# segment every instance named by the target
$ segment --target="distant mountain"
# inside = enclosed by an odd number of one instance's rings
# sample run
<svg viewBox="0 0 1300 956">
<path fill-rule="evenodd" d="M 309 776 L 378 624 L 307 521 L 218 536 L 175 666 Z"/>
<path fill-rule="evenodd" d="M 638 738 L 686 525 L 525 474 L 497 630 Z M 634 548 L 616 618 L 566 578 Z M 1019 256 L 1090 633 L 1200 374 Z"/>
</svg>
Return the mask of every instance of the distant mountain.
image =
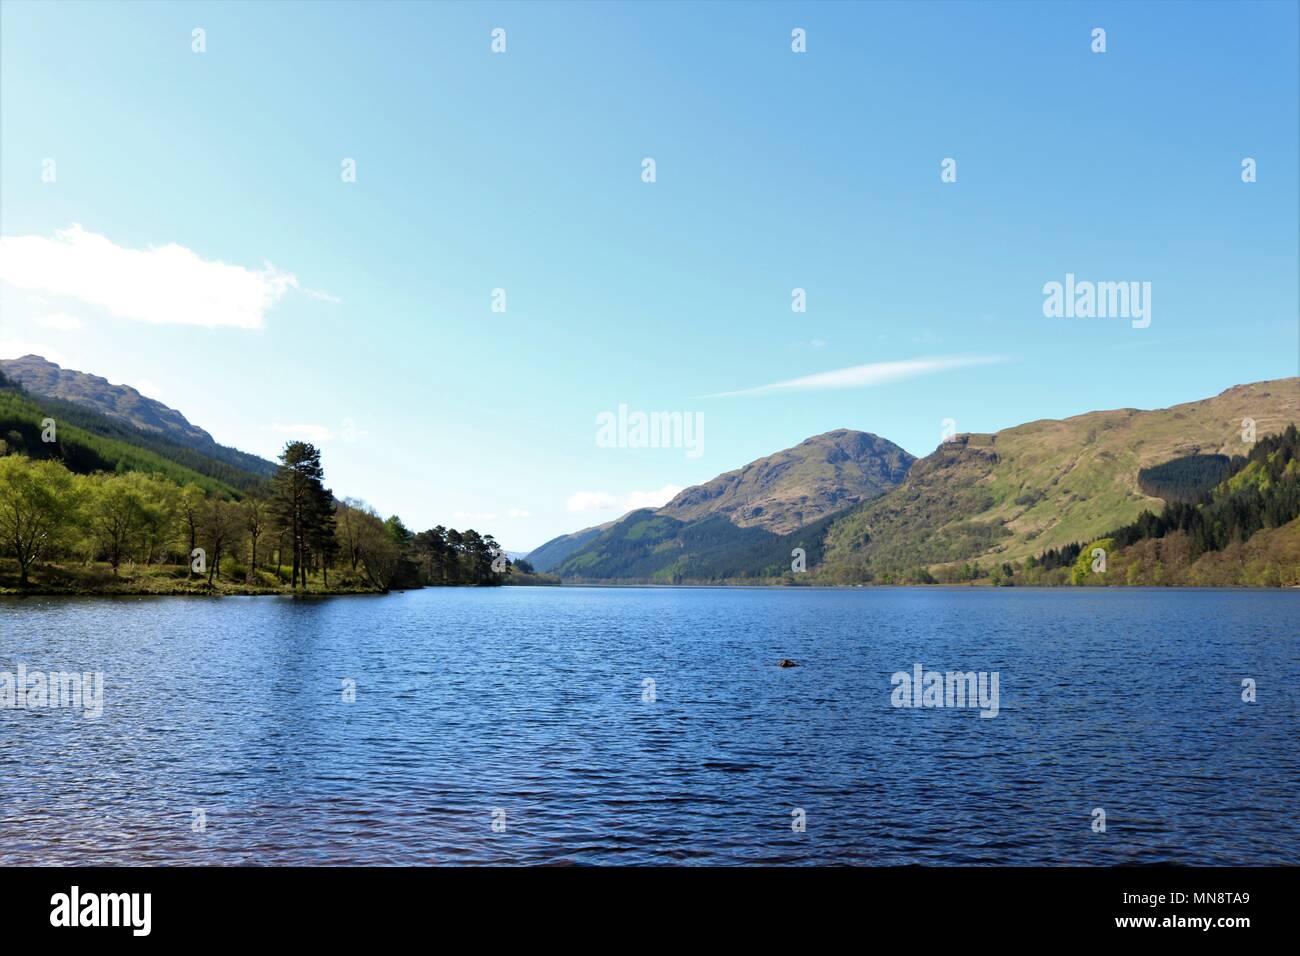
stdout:
<svg viewBox="0 0 1300 956">
<path fill-rule="evenodd" d="M 569 580 L 617 580 L 671 583 L 781 578 L 802 583 L 847 583 L 919 580 L 968 564 L 986 569 L 1040 558 L 1045 552 L 1091 541 L 1134 522 L 1145 510 L 1159 514 L 1167 501 L 1200 501 L 1249 453 L 1253 437 L 1281 433 L 1300 418 L 1300 377 L 1237 386 L 1211 398 L 1158 410 L 1125 409 L 1093 412 L 1058 421 L 1040 420 L 991 434 L 959 434 L 919 461 L 877 436 L 843 430 L 827 433 L 682 492 L 663 509 L 636 511 L 602 529 L 588 529 L 543 545 L 554 550 L 550 570 Z M 1204 557 L 1205 579 L 1231 583 L 1273 580 L 1266 575 L 1233 570 L 1241 561 L 1230 548 Z M 1244 554 L 1283 554 L 1300 543 L 1300 526 L 1292 522 L 1262 535 Z M 790 576 L 791 550 L 804 549 L 809 575 Z"/>
<path fill-rule="evenodd" d="M 75 473 L 140 471 L 158 475 L 180 484 L 195 484 L 207 491 L 235 498 L 266 483 L 266 477 L 240 468 L 153 433 L 146 432 L 94 410 L 65 400 L 31 394 L 8 382 L 0 372 L 0 455 L 16 453 L 39 459 L 55 459 Z M 46 424 L 52 418 L 57 425 L 54 440 L 48 442 Z"/>
<path fill-rule="evenodd" d="M 210 434 L 189 422 L 182 413 L 158 401 L 144 396 L 131 386 L 112 384 L 102 377 L 61 367 L 36 355 L 26 355 L 17 359 L 0 361 L 0 374 L 32 395 L 57 399 L 97 412 L 107 418 L 141 432 L 197 451 L 208 457 L 256 475 L 269 476 L 275 472 L 274 462 L 216 443 Z"/>
<path fill-rule="evenodd" d="M 0 361 L 0 369 L 10 381 L 15 382 L 30 393 L 62 399 L 97 410 L 109 417 L 119 420 L 143 430 L 163 434 L 187 444 L 215 443 L 210 434 L 192 424 L 179 412 L 155 400 L 144 396 L 131 386 L 110 384 L 104 377 L 64 368 L 39 356 L 30 354 L 17 359 Z"/>
<path fill-rule="evenodd" d="M 687 523 L 713 515 L 722 515 L 739 527 L 757 526 L 782 535 L 826 516 L 887 492 L 904 479 L 915 457 L 890 441 L 866 432 L 838 429 L 808 439 L 798 445 L 757 460 L 737 470 L 722 474 L 707 483 L 685 489 L 656 513 Z"/>
<path fill-rule="evenodd" d="M 547 573 L 616 522 L 607 523 L 556 537 L 535 549 L 526 556 L 526 560 L 539 572 Z"/>
<path fill-rule="evenodd" d="M 739 527 L 719 513 L 686 523 L 645 508 L 623 517 L 552 570 L 563 578 L 599 581 L 617 580 L 654 583 L 741 581 L 748 579 L 773 579 L 791 574 L 792 550 L 802 548 L 809 568 L 820 562 L 826 529 L 835 516 L 831 515 L 781 536 L 758 526 Z"/>
<path fill-rule="evenodd" d="M 1144 509 L 1159 512 L 1165 503 L 1142 490 L 1155 488 L 1153 477 L 1207 470 L 1207 460 L 1230 459 L 1248 452 L 1250 443 L 1242 439 L 1243 421 L 1250 419 L 1258 436 L 1282 432 L 1290 423 L 1300 421 L 1300 378 L 1290 378 L 1233 387 L 1214 397 L 1159 410 L 1124 409 L 1093 412 L 1058 421 L 1040 420 L 991 434 L 960 435 L 914 465 L 905 481 L 889 494 L 844 513 L 827 530 L 822 576 L 829 581 L 877 580 L 899 572 L 963 561 L 1006 562 L 1041 554 L 1045 550 L 1092 539 L 1135 520 Z M 1175 468 L 1161 467 L 1177 459 L 1187 460 Z"/>
<path fill-rule="evenodd" d="M 547 569 L 569 578 L 602 580 L 621 579 L 670 582 L 774 577 L 790 572 L 792 549 L 803 548 L 810 568 L 820 558 L 822 538 L 834 514 L 887 492 L 905 478 L 914 458 L 899 446 L 869 433 L 840 429 L 820 435 L 683 491 L 662 508 L 637 510 L 609 525 L 565 536 L 544 545 Z"/>
</svg>

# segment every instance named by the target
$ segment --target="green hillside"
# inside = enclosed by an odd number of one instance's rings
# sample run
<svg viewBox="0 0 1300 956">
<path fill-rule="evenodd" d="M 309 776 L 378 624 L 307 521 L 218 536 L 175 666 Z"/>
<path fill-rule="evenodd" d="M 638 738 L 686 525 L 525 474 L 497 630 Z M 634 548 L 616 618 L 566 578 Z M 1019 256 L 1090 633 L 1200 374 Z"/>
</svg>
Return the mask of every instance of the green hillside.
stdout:
<svg viewBox="0 0 1300 956">
<path fill-rule="evenodd" d="M 1177 493 L 1160 511 L 1144 511 L 1137 520 L 1089 542 L 1079 542 L 998 570 L 1003 584 L 1069 583 L 1074 585 L 1237 586 L 1300 587 L 1300 433 L 1293 424 L 1280 434 L 1261 437 L 1246 456 L 1232 459 L 1231 473 L 1197 501 L 1189 501 L 1180 483 Z M 1204 467 L 1196 464 L 1193 475 Z"/>
<path fill-rule="evenodd" d="M 60 400 L 31 396 L 11 386 L 0 384 L 0 440 L 4 445 L 3 451 L 20 453 L 35 459 L 52 459 L 62 462 L 71 472 L 85 474 L 100 471 L 117 473 L 136 471 L 159 475 L 179 484 L 195 484 L 207 491 L 235 498 L 265 482 L 262 477 L 209 458 L 184 446 L 138 431 L 95 412 Z M 56 441 L 47 443 L 42 440 L 44 419 L 54 419 Z"/>
<path fill-rule="evenodd" d="M 526 559 L 537 572 L 544 573 L 552 570 L 572 555 L 599 536 L 601 532 L 612 526 L 615 522 L 609 522 L 604 524 L 553 538 L 526 555 Z"/>
<path fill-rule="evenodd" d="M 957 562 L 981 562 L 986 566 L 1020 560 L 1081 541 L 1091 541 L 1138 518 L 1143 511 L 1158 511 L 1165 502 L 1143 492 L 1140 473 L 1188 456 L 1242 456 L 1251 445 L 1242 439 L 1243 420 L 1253 420 L 1257 434 L 1279 433 L 1300 417 L 1300 379 L 1291 378 L 1234 387 L 1212 398 L 1154 411 L 1127 409 L 1089 413 L 1060 421 L 1037 421 L 992 434 L 958 436 L 915 464 L 906 480 L 889 494 L 845 513 L 828 530 L 822 579 L 828 582 L 862 582 Z"/>
<path fill-rule="evenodd" d="M 244 472 L 268 478 L 275 471 L 274 463 L 239 450 L 218 444 L 208 432 L 188 421 L 183 414 L 154 399 L 148 398 L 129 385 L 115 385 L 100 376 L 61 367 L 36 355 L 27 355 L 17 359 L 0 361 L 0 374 L 61 420 L 65 419 L 97 433 L 111 434 L 101 429 L 105 424 L 119 426 L 115 436 L 152 449 L 163 456 L 180 460 L 184 450 L 198 453 L 201 458 L 194 461 L 217 461 L 232 467 L 231 478 L 237 483 L 236 473 Z M 75 411 L 91 413 L 83 420 L 76 420 Z"/>
<path fill-rule="evenodd" d="M 792 550 L 797 547 L 805 549 L 809 569 L 821 559 L 824 534 L 834 515 L 796 530 L 782 535 L 757 527 L 740 527 L 718 514 L 699 521 L 683 522 L 645 508 L 622 518 L 553 570 L 563 578 L 593 581 L 617 580 L 667 584 L 730 581 L 791 579 Z"/>
</svg>

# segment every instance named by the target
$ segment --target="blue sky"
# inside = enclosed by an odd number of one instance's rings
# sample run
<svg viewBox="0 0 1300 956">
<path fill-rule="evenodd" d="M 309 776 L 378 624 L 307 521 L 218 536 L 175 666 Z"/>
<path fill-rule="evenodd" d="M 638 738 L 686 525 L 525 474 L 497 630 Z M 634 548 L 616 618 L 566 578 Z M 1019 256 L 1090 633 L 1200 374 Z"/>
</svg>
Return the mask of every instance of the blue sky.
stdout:
<svg viewBox="0 0 1300 956">
<path fill-rule="evenodd" d="M 272 457 L 288 437 L 319 438 L 330 486 L 422 528 L 440 523 L 490 532 L 521 551 L 836 427 L 871 430 L 922 456 L 938 444 L 945 418 L 972 432 L 1114 406 L 1157 407 L 1206 397 L 1238 383 L 1297 374 L 1300 361 L 1297 4 L 1004 4 L 193 4 L 5 3 L 0 14 L 0 357 L 33 351 L 161 398 L 224 442 Z M 1045 318 L 1043 286 L 1070 273 L 1088 280 L 1151 282 L 1150 327 L 1121 318 Z M 599 447 L 595 418 L 624 404 L 632 410 L 702 414 L 703 450 Z M 806 30 L 807 53 L 791 52 L 791 29 Z M 956 159 L 957 182 L 940 182 L 941 161 Z M 1257 161 L 1257 182 L 1242 183 L 1242 158 Z M 1091 52 L 1093 28 L 1106 29 L 1106 53 Z M 806 289 L 807 311 L 792 312 L 792 289 Z M 506 52 L 489 49 L 495 27 L 506 30 Z M 492 312 L 493 289 L 505 289 L 506 312 Z M 205 30 L 206 53 L 192 52 L 194 28 Z M 356 160 L 356 182 L 342 181 L 346 158 Z M 655 159 L 655 182 L 642 180 L 645 157 Z M 796 388 L 762 387 L 815 376 Z"/>
</svg>

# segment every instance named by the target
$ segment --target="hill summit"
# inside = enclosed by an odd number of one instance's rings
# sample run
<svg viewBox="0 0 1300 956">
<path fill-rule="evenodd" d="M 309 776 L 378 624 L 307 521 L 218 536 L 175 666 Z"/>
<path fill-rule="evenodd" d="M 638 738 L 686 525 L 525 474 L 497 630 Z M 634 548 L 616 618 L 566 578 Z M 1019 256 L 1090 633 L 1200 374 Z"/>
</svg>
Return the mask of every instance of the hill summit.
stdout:
<svg viewBox="0 0 1300 956">
<path fill-rule="evenodd" d="M 838 511 L 880 496 L 904 480 L 915 458 L 901 447 L 874 434 L 846 429 L 837 429 L 809 438 L 798 444 L 718 476 L 704 484 L 686 488 L 656 513 L 689 523 L 718 513 L 739 527 L 757 526 L 782 535 Z"/>
</svg>

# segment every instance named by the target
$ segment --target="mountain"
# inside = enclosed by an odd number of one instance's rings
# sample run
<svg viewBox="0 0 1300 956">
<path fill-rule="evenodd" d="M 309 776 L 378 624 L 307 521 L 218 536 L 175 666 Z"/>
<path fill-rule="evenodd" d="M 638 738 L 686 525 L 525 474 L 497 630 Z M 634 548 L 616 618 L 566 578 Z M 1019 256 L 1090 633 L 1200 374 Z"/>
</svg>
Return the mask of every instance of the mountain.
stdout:
<svg viewBox="0 0 1300 956">
<path fill-rule="evenodd" d="M 110 384 L 105 378 L 74 370 L 65 369 L 36 355 L 26 355 L 17 359 L 0 361 L 0 374 L 32 395 L 56 399 L 93 411 L 114 422 L 127 426 L 137 432 L 197 451 L 208 457 L 251 473 L 265 477 L 274 473 L 275 465 L 265 459 L 218 444 L 208 432 L 190 423 L 183 414 L 158 401 L 145 397 L 131 386 Z"/>
<path fill-rule="evenodd" d="M 207 491 L 233 498 L 264 485 L 274 466 L 264 460 L 211 442 L 206 443 L 175 439 L 170 431 L 140 428 L 120 415 L 110 416 L 92 405 L 32 392 L 20 386 L 20 377 L 49 363 L 32 355 L 15 362 L 0 362 L 0 455 L 15 452 L 39 459 L 56 459 L 75 473 L 141 471 L 162 476 L 179 484 L 195 484 Z M 52 441 L 45 440 L 51 435 L 45 424 L 50 418 L 56 423 Z"/>
<path fill-rule="evenodd" d="M 1145 511 L 1161 514 L 1166 502 L 1197 502 L 1240 466 L 1255 438 L 1242 436 L 1248 419 L 1259 439 L 1300 421 L 1300 377 L 1235 386 L 1214 397 L 1157 410 L 1122 409 L 1092 412 L 1061 420 L 1039 420 L 994 433 L 958 435 L 919 461 L 877 436 L 843 430 L 830 432 L 684 491 L 662 509 L 636 511 L 602 529 L 587 529 L 543 545 L 554 550 L 549 569 L 569 580 L 619 580 L 669 583 L 778 578 L 801 583 L 846 583 L 927 580 L 931 571 L 948 580 L 956 567 L 1031 565 L 1047 552 L 1075 548 L 1134 522 Z M 1295 522 L 1265 531 L 1258 543 L 1206 553 L 1199 564 L 1206 580 L 1243 583 L 1272 580 L 1265 574 L 1238 574 L 1236 554 L 1286 554 L 1300 545 L 1300 526 Z M 1131 550 L 1148 555 L 1146 565 L 1128 579 L 1147 580 L 1156 543 L 1142 541 Z M 809 575 L 790 575 L 791 550 L 804 548 Z"/>
<path fill-rule="evenodd" d="M 1160 511 L 1165 503 L 1142 490 L 1167 470 L 1156 467 L 1181 458 L 1194 459 L 1195 470 L 1206 470 L 1200 456 L 1240 457 L 1251 447 L 1242 437 L 1243 420 L 1253 420 L 1256 436 L 1277 433 L 1300 418 L 1300 377 L 1235 386 L 1214 397 L 1158 410 L 1123 409 L 1093 412 L 1058 421 L 1040 420 L 991 434 L 960 435 L 914 465 L 905 481 L 885 496 L 859 506 L 839 517 L 826 532 L 824 564 L 817 576 L 828 583 L 876 580 L 910 570 L 966 561 L 1014 561 L 1077 542 L 1087 542 L 1136 519 L 1143 510 Z"/>
<path fill-rule="evenodd" d="M 757 460 L 737 470 L 722 474 L 707 483 L 685 489 L 656 513 L 685 523 L 720 514 L 739 527 L 757 526 L 782 535 L 831 514 L 884 493 L 903 481 L 915 457 L 890 441 L 866 432 L 838 429 L 807 439 L 798 445 Z"/>
<path fill-rule="evenodd" d="M 590 529 L 546 543 L 548 569 L 564 577 L 597 580 L 640 580 L 667 583 L 774 577 L 790 572 L 792 549 L 803 548 L 810 567 L 820 559 L 823 534 L 836 513 L 887 492 L 905 478 L 914 458 L 896 444 L 868 433 L 842 429 L 820 435 L 683 491 L 661 509 L 640 509 L 602 528 Z"/>
<path fill-rule="evenodd" d="M 683 522 L 644 508 L 625 516 L 553 569 L 560 577 L 584 580 L 614 580 L 672 584 L 774 579 L 791 573 L 792 549 L 803 548 L 810 568 L 822 559 L 822 541 L 833 514 L 781 536 L 758 526 L 740 527 L 718 513 L 694 522 Z"/>
<path fill-rule="evenodd" d="M 614 524 L 616 522 L 608 522 L 603 524 L 553 538 L 526 555 L 526 560 L 539 572 L 548 572 Z"/>
<path fill-rule="evenodd" d="M 31 395 L 6 382 L 0 372 L 0 456 L 17 453 L 36 459 L 55 459 L 75 473 L 140 471 L 158 475 L 180 484 L 195 484 L 207 491 L 231 497 L 264 483 L 266 479 L 209 457 L 189 448 L 145 433 L 86 408 L 62 400 Z M 55 421 L 54 441 L 46 441 L 48 420 Z"/>
</svg>

